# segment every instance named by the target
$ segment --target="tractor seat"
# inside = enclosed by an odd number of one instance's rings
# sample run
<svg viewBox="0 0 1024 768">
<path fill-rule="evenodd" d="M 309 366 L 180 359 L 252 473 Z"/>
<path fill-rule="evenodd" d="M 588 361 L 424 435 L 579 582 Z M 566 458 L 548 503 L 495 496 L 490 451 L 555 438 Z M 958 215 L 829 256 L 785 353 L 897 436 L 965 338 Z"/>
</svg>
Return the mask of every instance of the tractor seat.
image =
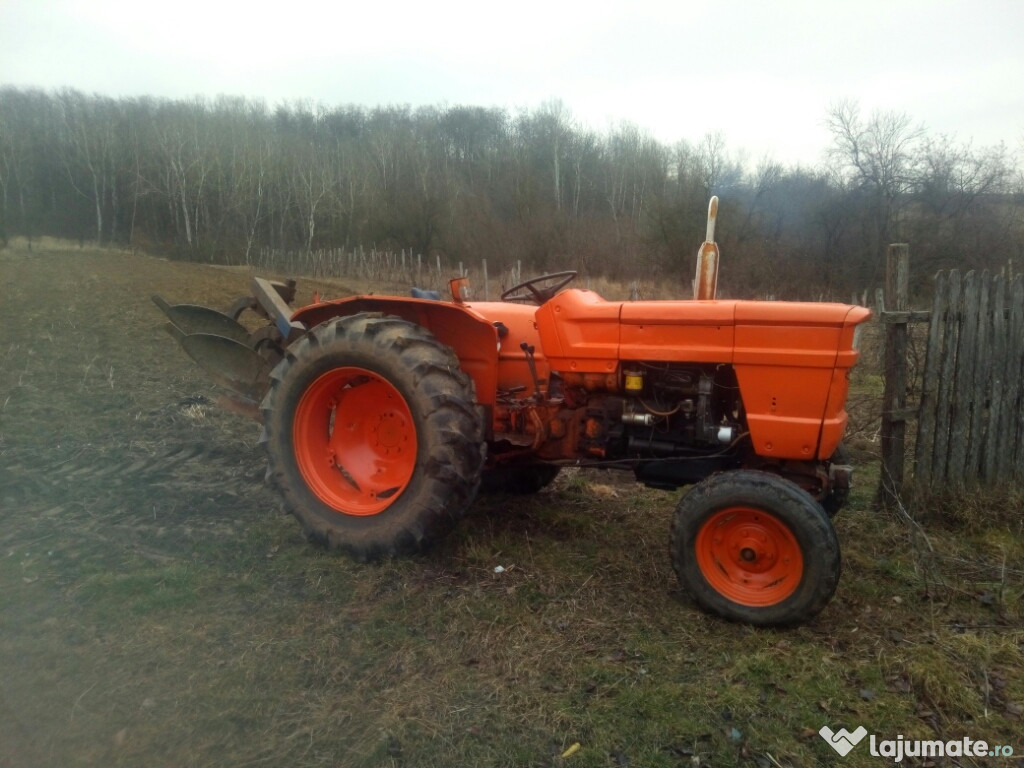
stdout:
<svg viewBox="0 0 1024 768">
<path fill-rule="evenodd" d="M 415 287 L 411 287 L 411 298 L 440 301 L 440 294 L 438 291 L 422 289 Z"/>
</svg>

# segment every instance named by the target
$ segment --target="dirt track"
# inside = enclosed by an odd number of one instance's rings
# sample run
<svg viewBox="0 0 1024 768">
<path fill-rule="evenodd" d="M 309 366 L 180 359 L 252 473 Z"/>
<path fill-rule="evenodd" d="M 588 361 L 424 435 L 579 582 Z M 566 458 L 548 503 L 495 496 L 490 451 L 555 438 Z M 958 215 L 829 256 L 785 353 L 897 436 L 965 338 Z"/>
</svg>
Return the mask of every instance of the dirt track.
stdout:
<svg viewBox="0 0 1024 768">
<path fill-rule="evenodd" d="M 255 445 L 257 426 L 212 407 L 214 392 L 163 330 L 162 316 L 149 298 L 153 293 L 225 306 L 245 288 L 245 274 L 111 252 L 77 251 L 37 251 L 30 255 L 12 250 L 0 253 L 5 293 L 0 312 L 7 339 L 0 374 L 0 502 L 28 522 L 104 508 L 105 532 L 112 518 L 132 521 L 120 534 L 140 543 L 140 520 L 163 528 L 171 517 L 187 517 L 197 529 L 223 524 L 237 525 L 245 513 L 260 514 L 276 507 L 275 497 L 256 481 L 262 477 L 262 455 Z M 187 483 L 175 475 L 185 462 L 190 464 Z M 175 494 L 165 492 L 169 481 L 174 481 Z"/>
<path fill-rule="evenodd" d="M 194 574 L 197 564 L 251 556 L 262 560 L 267 543 L 252 534 L 253 528 L 281 517 L 278 497 L 263 484 L 265 465 L 256 424 L 213 406 L 216 393 L 163 329 L 164 319 L 149 297 L 158 292 L 172 301 L 190 300 L 224 308 L 246 288 L 246 273 L 119 253 L 36 247 L 31 254 L 17 247 L 0 252 L 0 272 L 4 287 L 0 310 L 6 341 L 0 352 L 0 540 L 0 722 L 0 766 L 115 764 L 127 754 L 118 721 L 130 723 L 133 736 L 149 725 L 150 701 L 162 701 L 171 685 L 155 683 L 148 671 L 162 651 L 158 643 L 129 664 L 124 658 L 140 640 L 133 633 L 141 609 L 201 599 Z M 136 742 L 148 762 L 185 764 L 190 746 L 162 744 L 159 727 Z M 192 664 L 168 672 L 179 681 Z M 166 703 L 153 723 L 168 716 Z"/>
</svg>

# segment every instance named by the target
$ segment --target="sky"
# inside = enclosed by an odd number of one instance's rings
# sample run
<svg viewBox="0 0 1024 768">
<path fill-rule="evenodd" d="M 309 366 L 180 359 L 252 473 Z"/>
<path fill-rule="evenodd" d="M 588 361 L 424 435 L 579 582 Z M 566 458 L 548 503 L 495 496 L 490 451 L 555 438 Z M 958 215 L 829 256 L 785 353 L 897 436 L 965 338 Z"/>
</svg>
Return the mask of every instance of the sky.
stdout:
<svg viewBox="0 0 1024 768">
<path fill-rule="evenodd" d="M 262 100 L 270 107 L 299 100 L 326 105 L 477 105 L 518 111 L 560 99 L 578 125 L 604 132 L 628 122 L 668 145 L 721 133 L 728 151 L 751 166 L 766 158 L 788 166 L 820 164 L 831 139 L 825 124 L 829 105 L 855 101 L 865 116 L 877 111 L 905 114 L 930 134 L 981 147 L 1004 143 L 1017 159 L 1024 157 L 1024 0 L 839 0 L 743 0 L 717 2 L 626 0 L 521 0 L 511 3 L 457 0 L 293 0 L 229 2 L 222 0 L 0 0 L 0 84 L 20 87 L 69 88 L 112 96 L 213 97 L 221 94 Z"/>
</svg>

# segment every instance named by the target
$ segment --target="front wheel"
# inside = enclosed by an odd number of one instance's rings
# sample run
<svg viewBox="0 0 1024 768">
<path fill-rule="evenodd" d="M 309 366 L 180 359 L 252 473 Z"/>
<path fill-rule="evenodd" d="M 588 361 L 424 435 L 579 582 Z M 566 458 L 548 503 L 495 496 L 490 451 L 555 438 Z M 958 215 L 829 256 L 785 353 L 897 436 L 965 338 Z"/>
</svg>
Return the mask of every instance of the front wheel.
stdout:
<svg viewBox="0 0 1024 768">
<path fill-rule="evenodd" d="M 736 470 L 712 476 L 695 485 L 681 498 L 674 517 L 671 539 L 672 564 L 682 586 L 703 609 L 731 620 L 761 626 L 783 626 L 804 623 L 819 613 L 831 599 L 839 580 L 841 566 L 838 539 L 829 518 L 819 504 L 805 491 L 791 482 L 770 473 L 751 470 Z"/>
<path fill-rule="evenodd" d="M 419 552 L 448 532 L 472 500 L 478 488 L 484 452 L 481 421 L 475 409 L 472 379 L 460 370 L 454 353 L 421 327 L 395 317 L 369 313 L 329 320 L 290 346 L 271 375 L 270 390 L 262 405 L 270 474 L 309 537 L 364 559 Z"/>
</svg>

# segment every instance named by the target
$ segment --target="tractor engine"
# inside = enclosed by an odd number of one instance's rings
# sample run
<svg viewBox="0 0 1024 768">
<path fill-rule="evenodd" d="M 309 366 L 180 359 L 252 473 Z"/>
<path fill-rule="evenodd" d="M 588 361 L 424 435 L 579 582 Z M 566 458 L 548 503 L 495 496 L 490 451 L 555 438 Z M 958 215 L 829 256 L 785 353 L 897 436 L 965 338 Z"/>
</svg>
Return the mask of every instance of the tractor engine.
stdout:
<svg viewBox="0 0 1024 768">
<path fill-rule="evenodd" d="M 696 447 L 709 447 L 716 453 L 733 442 L 740 433 L 739 424 L 740 411 L 739 390 L 730 367 L 706 368 L 691 368 L 663 365 L 640 364 L 623 371 L 625 402 L 621 421 L 623 425 L 642 428 L 627 431 L 627 455 L 632 456 L 677 456 L 683 448 L 688 451 Z"/>
<path fill-rule="evenodd" d="M 637 478 L 651 486 L 669 488 L 695 482 L 714 471 L 738 464 L 738 446 L 745 434 L 744 417 L 738 384 L 730 365 L 713 365 L 624 362 L 614 374 L 573 373 L 552 373 L 547 398 L 541 403 L 527 399 L 508 404 L 509 431 L 528 439 L 539 457 L 549 461 L 572 459 L 582 463 L 602 464 L 623 461 L 634 464 Z"/>
</svg>

